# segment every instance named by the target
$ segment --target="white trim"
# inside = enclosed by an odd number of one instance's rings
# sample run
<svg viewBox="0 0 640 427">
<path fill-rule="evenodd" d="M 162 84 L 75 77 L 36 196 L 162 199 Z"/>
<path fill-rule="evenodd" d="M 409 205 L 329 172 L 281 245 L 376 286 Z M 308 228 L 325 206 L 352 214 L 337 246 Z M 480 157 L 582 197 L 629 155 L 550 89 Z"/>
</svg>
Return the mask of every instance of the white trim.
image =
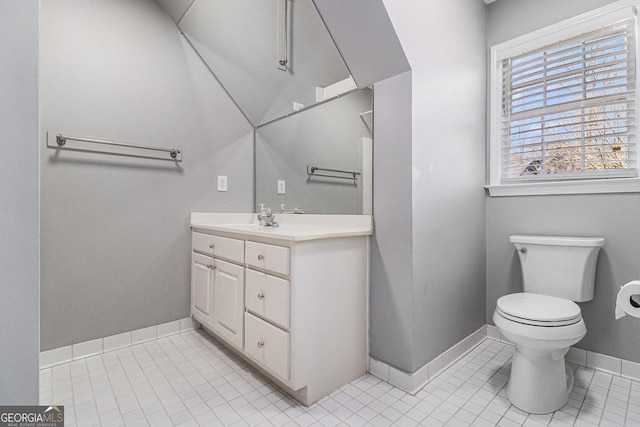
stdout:
<svg viewBox="0 0 640 427">
<path fill-rule="evenodd" d="M 496 59 L 500 61 L 505 58 L 515 56 L 537 48 L 573 38 L 577 35 L 593 31 L 616 22 L 632 17 L 632 7 L 640 5 L 638 0 L 620 0 L 615 2 L 557 23 L 498 44 L 491 48 L 492 54 L 496 52 Z"/>
<path fill-rule="evenodd" d="M 628 378 L 633 380 L 640 381 L 640 363 L 634 362 L 629 361 L 622 359 L 621 376 L 625 378 Z"/>
<path fill-rule="evenodd" d="M 412 374 L 402 371 L 386 363 L 370 357 L 370 366 L 369 373 L 410 394 L 414 394 L 421 390 L 427 383 L 486 339 L 498 341 L 513 346 L 513 343 L 501 335 L 497 327 L 487 324 L 482 327 L 422 367 Z M 640 382 L 640 363 L 633 362 L 618 358 L 577 348 L 572 346 L 564 358 L 569 362 Z"/>
<path fill-rule="evenodd" d="M 618 376 L 636 381 L 640 381 L 640 363 L 638 363 L 582 349 L 575 347 L 571 347 L 565 357 L 565 360 L 574 364 L 591 368 L 596 370 L 606 372 Z M 513 343 L 501 335 L 497 327 L 492 325 L 487 325 L 487 337 L 507 344 L 513 345 Z"/>
<path fill-rule="evenodd" d="M 621 0 L 580 15 L 518 37 L 491 47 L 490 82 L 489 155 L 489 185 L 485 186 L 489 191 L 490 196 L 540 195 L 553 194 L 578 194 L 640 192 L 640 178 L 628 178 L 579 181 L 560 181 L 537 183 L 502 184 L 500 175 L 501 145 L 501 93 L 502 87 L 501 74 L 501 65 L 502 59 L 520 54 L 536 48 L 574 37 L 578 34 L 589 32 L 631 16 L 631 8 L 640 6 L 640 0 Z"/>
<path fill-rule="evenodd" d="M 100 354 L 173 334 L 189 330 L 200 328 L 200 324 L 191 318 L 182 319 L 153 326 L 106 337 L 78 343 L 71 345 L 50 350 L 40 352 L 39 359 L 39 363 L 40 369 L 47 368 L 64 363 Z"/>
<path fill-rule="evenodd" d="M 370 368 L 369 373 L 410 394 L 414 394 L 420 390 L 432 379 L 441 372 L 475 347 L 486 338 L 487 334 L 486 329 L 486 324 L 480 328 L 413 373 L 410 374 L 370 357 Z"/>
<path fill-rule="evenodd" d="M 491 196 L 549 195 L 562 194 L 593 194 L 624 193 L 633 193 L 640 192 L 640 178 L 618 178 L 616 179 L 603 179 L 549 182 L 534 182 L 526 183 L 489 185 L 485 186 Z"/>
</svg>

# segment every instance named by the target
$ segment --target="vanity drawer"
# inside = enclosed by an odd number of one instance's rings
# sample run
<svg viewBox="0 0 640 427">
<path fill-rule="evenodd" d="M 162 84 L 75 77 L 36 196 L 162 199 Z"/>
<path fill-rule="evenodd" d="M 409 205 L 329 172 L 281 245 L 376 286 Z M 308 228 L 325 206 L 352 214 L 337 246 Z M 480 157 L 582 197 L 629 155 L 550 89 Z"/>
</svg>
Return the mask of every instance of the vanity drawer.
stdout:
<svg viewBox="0 0 640 427">
<path fill-rule="evenodd" d="M 290 271 L 290 249 L 287 247 L 278 246 L 267 244 L 248 241 L 246 243 L 245 256 L 246 262 L 248 265 L 286 275 L 288 275 Z"/>
<path fill-rule="evenodd" d="M 250 311 L 285 328 L 289 328 L 290 298 L 290 281 L 272 276 L 265 273 L 247 269 L 246 278 L 245 307 Z"/>
<path fill-rule="evenodd" d="M 192 232 L 192 247 L 194 251 L 200 252 L 214 257 L 223 258 L 240 263 L 244 263 L 244 241 L 236 239 L 227 238 L 218 236 L 195 232 Z"/>
<path fill-rule="evenodd" d="M 279 376 L 287 380 L 289 379 L 289 333 L 278 328 L 268 323 L 249 313 L 245 313 L 245 352 L 260 362 L 267 368 Z"/>
</svg>

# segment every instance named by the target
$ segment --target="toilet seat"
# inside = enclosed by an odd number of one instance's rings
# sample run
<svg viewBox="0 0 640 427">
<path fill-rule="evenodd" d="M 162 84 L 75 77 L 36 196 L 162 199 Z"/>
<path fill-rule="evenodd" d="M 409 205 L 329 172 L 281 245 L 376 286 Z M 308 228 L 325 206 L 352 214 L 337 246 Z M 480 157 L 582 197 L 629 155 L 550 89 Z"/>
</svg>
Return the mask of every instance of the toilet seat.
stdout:
<svg viewBox="0 0 640 427">
<path fill-rule="evenodd" d="M 565 299 L 546 295 L 524 292 L 506 295 L 498 299 L 496 310 L 502 317 L 515 322 L 531 326 L 550 327 L 558 327 L 572 325 L 580 322 L 582 318 L 580 308 L 575 302 Z"/>
</svg>

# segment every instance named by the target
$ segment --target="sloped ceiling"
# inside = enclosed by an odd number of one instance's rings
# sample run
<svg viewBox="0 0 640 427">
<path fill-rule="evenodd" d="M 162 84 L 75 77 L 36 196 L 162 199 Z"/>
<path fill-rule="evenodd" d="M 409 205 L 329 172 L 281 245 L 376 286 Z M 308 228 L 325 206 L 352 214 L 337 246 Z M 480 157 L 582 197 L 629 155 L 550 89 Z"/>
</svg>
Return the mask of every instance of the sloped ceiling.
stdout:
<svg viewBox="0 0 640 427">
<path fill-rule="evenodd" d="M 314 0 L 314 3 L 358 86 L 364 87 L 409 70 L 410 66 L 395 32 L 382 0 Z"/>
<path fill-rule="evenodd" d="M 364 87 L 409 70 L 410 66 L 388 16 L 382 0 L 313 0 L 316 7 L 353 77 L 359 87 Z M 156 0 L 159 4 L 177 24 L 194 0 Z"/>
<path fill-rule="evenodd" d="M 159 5 L 163 8 L 172 19 L 177 24 L 180 19 L 184 14 L 193 2 L 195 0 L 156 0 Z"/>
</svg>

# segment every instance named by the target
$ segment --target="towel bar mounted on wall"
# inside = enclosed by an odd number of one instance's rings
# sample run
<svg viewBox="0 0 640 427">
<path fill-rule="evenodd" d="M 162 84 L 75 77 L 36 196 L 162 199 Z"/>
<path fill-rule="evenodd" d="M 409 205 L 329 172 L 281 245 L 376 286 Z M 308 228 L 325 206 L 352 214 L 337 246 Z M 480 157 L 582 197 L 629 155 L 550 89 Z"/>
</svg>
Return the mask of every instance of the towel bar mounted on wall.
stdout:
<svg viewBox="0 0 640 427">
<path fill-rule="evenodd" d="M 59 133 L 47 132 L 47 147 L 52 148 L 71 150 L 97 152 L 109 154 L 124 155 L 138 157 L 142 157 L 166 160 L 182 161 L 182 150 L 175 148 L 164 148 L 147 146 L 127 143 L 69 136 Z M 67 146 L 68 141 L 74 141 L 82 143 L 97 144 L 119 148 L 123 148 L 126 150 L 102 150 L 96 149 L 82 145 L 80 146 Z"/>
<path fill-rule="evenodd" d="M 339 170 L 335 169 L 320 168 L 315 166 L 311 166 L 307 165 L 307 176 L 315 176 L 332 178 L 356 180 L 358 176 L 362 174 L 360 172 Z M 331 175 L 327 174 L 321 174 L 315 173 L 319 171 L 335 173 Z M 336 174 L 345 174 L 350 176 L 334 175 Z"/>
</svg>

